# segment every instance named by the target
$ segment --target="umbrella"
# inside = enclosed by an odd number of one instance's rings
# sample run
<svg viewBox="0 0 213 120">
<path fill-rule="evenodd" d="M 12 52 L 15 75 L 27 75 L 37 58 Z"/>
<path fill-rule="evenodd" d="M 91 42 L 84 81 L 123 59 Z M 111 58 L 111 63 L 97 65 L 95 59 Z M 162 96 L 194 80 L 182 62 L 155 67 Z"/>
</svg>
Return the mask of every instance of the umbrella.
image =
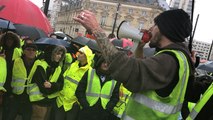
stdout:
<svg viewBox="0 0 213 120">
<path fill-rule="evenodd" d="M 96 52 L 100 52 L 100 49 L 96 41 L 91 39 L 85 44 L 89 47 L 89 48 Z"/>
<path fill-rule="evenodd" d="M 55 32 L 51 35 L 56 35 L 57 39 L 62 39 L 68 41 L 69 41 L 73 38 L 72 37 L 60 31 L 57 31 Z"/>
<path fill-rule="evenodd" d="M 123 38 L 121 39 L 115 39 L 111 41 L 114 46 L 118 49 L 128 51 L 133 47 L 133 42 L 127 39 Z"/>
<path fill-rule="evenodd" d="M 70 44 L 67 42 L 61 39 L 51 38 L 41 38 L 35 41 L 36 46 L 37 45 L 39 49 L 44 50 L 46 46 L 51 45 L 60 45 L 65 47 L 68 48 L 70 47 Z"/>
<path fill-rule="evenodd" d="M 84 47 L 89 40 L 88 38 L 79 36 L 71 40 L 72 45 L 73 44 L 76 44 L 82 47 L 83 45 Z"/>
<path fill-rule="evenodd" d="M 204 63 L 200 63 L 200 65 L 198 65 L 197 69 L 205 70 L 209 72 L 213 72 L 213 61 L 208 61 Z"/>
<path fill-rule="evenodd" d="M 71 42 L 72 44 L 76 44 L 80 46 L 81 47 L 86 45 L 95 52 L 100 52 L 100 48 L 98 46 L 96 41 L 85 37 L 79 36 L 77 37 L 72 39 Z"/>
<path fill-rule="evenodd" d="M 33 40 L 35 40 L 43 37 L 47 37 L 46 33 L 42 30 L 38 28 L 34 27 L 21 24 L 14 24 L 14 25 L 16 28 L 17 35 L 18 34 L 21 36 L 27 36 L 31 38 Z"/>
<path fill-rule="evenodd" d="M 0 28 L 6 29 L 15 30 L 16 29 L 12 22 L 8 21 L 9 20 L 0 19 Z M 9 28 L 8 26 L 9 23 Z"/>
<path fill-rule="evenodd" d="M 13 23 L 20 24 L 25 24 L 31 26 L 37 27 L 41 29 L 47 33 L 51 33 L 53 31 L 49 22 L 47 18 L 43 12 L 34 4 L 31 1 L 27 0 L 0 0 L 0 8 L 3 8 L 1 9 L 0 10 L 0 14 L 1 18 L 3 18 L 12 21 Z"/>
</svg>

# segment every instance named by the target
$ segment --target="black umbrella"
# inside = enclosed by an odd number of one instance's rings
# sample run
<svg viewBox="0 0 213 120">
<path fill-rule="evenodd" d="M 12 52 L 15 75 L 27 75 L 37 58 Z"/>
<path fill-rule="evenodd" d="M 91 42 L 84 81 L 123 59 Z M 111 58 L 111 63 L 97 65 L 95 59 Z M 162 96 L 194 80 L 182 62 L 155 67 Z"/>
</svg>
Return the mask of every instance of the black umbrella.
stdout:
<svg viewBox="0 0 213 120">
<path fill-rule="evenodd" d="M 68 41 L 73 39 L 73 37 L 69 36 L 71 35 L 66 34 L 67 40 Z"/>
<path fill-rule="evenodd" d="M 85 44 L 89 47 L 89 48 L 96 52 L 100 52 L 100 49 L 96 41 L 91 39 Z"/>
<path fill-rule="evenodd" d="M 61 39 L 51 38 L 45 37 L 47 38 L 41 38 L 35 41 L 35 43 L 38 47 L 38 49 L 43 50 L 47 47 L 45 46 L 52 45 L 60 45 L 66 47 L 68 50 L 70 46 L 70 44 L 69 43 Z"/>
<path fill-rule="evenodd" d="M 79 36 L 80 37 L 73 38 L 71 41 L 72 44 L 76 44 L 80 46 L 81 47 L 86 45 L 95 52 L 100 52 L 100 48 L 98 46 L 96 41 L 88 38 Z"/>
<path fill-rule="evenodd" d="M 16 29 L 12 22 L 9 21 L 4 19 L 0 19 L 0 28 L 5 29 L 15 30 Z M 9 27 L 8 25 L 9 23 Z"/>
<path fill-rule="evenodd" d="M 73 44 L 76 44 L 82 47 L 83 45 L 84 47 L 89 40 L 88 38 L 79 36 L 71 40 L 72 45 Z"/>
<path fill-rule="evenodd" d="M 16 28 L 17 35 L 18 34 L 21 36 L 27 36 L 31 38 L 32 40 L 36 40 L 43 37 L 47 37 L 47 34 L 42 30 L 38 28 L 22 24 L 14 24 L 14 25 Z"/>
</svg>

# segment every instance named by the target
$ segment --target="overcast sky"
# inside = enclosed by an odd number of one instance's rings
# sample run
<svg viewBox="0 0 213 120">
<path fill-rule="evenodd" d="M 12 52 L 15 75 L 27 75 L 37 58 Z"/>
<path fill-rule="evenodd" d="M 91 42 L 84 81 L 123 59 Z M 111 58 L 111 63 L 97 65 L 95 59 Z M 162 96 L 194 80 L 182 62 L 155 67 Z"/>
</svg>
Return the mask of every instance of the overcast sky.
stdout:
<svg viewBox="0 0 213 120">
<path fill-rule="evenodd" d="M 43 3 L 42 4 L 43 0 L 29 0 L 31 1 L 39 7 L 42 7 Z"/>
<path fill-rule="evenodd" d="M 213 15 L 212 13 L 213 9 L 212 4 L 213 6 L 213 0 L 197 0 L 195 1 L 196 5 L 195 3 L 194 20 L 193 20 L 195 23 L 198 13 L 199 15 L 199 19 L 197 25 L 197 27 L 195 33 L 195 37 L 194 37 L 196 40 L 203 41 L 210 43 L 212 42 L 213 38 L 213 29 L 212 31 L 213 25 Z"/>
<path fill-rule="evenodd" d="M 213 0 L 195 0 L 195 6 L 194 15 L 194 19 L 193 21 L 195 22 L 198 14 L 199 14 L 199 18 L 197 26 L 195 33 L 195 37 L 194 35 L 195 40 L 202 41 L 206 42 L 211 43 L 213 39 L 213 30 L 210 29 L 213 28 L 213 14 L 211 13 L 213 10 L 213 6 L 212 8 L 213 2 Z M 29 0 L 31 1 L 38 6 L 41 7 L 42 5 L 43 0 Z M 170 0 L 166 0 L 168 1 Z M 195 25 L 195 23 L 193 24 Z"/>
</svg>

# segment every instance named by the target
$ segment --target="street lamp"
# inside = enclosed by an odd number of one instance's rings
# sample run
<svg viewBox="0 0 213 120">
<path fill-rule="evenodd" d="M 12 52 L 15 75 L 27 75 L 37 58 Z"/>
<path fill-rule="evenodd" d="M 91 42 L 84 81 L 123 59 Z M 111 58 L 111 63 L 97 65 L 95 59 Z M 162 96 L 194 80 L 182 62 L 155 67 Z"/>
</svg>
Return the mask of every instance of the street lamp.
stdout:
<svg viewBox="0 0 213 120">
<path fill-rule="evenodd" d="M 114 34 L 114 32 L 116 25 L 117 18 L 119 10 L 121 4 L 119 2 L 118 4 L 115 16 L 114 21 L 113 28 L 112 29 L 112 33 L 110 34 Z"/>
<path fill-rule="evenodd" d="M 43 0 L 43 3 L 45 3 L 44 9 L 44 13 L 47 17 L 49 5 L 50 0 Z"/>
</svg>

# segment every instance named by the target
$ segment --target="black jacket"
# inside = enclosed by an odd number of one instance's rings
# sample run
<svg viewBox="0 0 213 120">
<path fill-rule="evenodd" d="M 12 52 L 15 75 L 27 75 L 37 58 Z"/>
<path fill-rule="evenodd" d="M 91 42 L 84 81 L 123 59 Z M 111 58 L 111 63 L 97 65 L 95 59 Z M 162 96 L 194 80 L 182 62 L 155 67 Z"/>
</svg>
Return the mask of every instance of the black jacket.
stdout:
<svg viewBox="0 0 213 120">
<path fill-rule="evenodd" d="M 118 81 L 114 89 L 111 97 L 109 102 L 108 103 L 106 107 L 106 110 L 103 109 L 101 104 L 101 100 L 100 97 L 98 101 L 94 106 L 90 107 L 88 101 L 86 99 L 86 90 L 87 86 L 88 70 L 84 75 L 79 83 L 75 95 L 76 93 L 76 97 L 77 97 L 80 104 L 83 108 L 80 112 L 79 120 L 85 120 L 83 119 L 92 120 L 110 120 L 111 116 L 112 117 L 114 116 L 111 114 L 113 109 L 116 105 L 119 100 L 119 92 L 120 84 Z M 108 76 L 106 76 L 106 78 L 104 82 L 101 82 L 101 86 L 103 86 L 107 81 L 112 80 L 112 78 Z M 100 80 L 101 73 L 97 72 L 96 72 L 99 77 Z"/>
<path fill-rule="evenodd" d="M 197 103 L 200 98 L 201 95 L 205 93 L 205 92 L 208 88 L 212 82 L 211 78 L 203 78 L 206 76 L 202 76 L 200 77 L 196 77 L 196 79 L 193 84 L 191 88 L 191 89 L 187 90 L 189 91 L 189 95 L 185 101 L 184 102 L 182 110 L 182 116 L 184 119 L 189 115 L 188 102 L 190 102 Z M 211 96 L 207 103 L 206 103 L 196 117 L 195 120 L 213 120 L 213 110 L 212 112 L 213 106 L 213 97 Z"/>
<path fill-rule="evenodd" d="M 51 83 L 51 88 L 45 88 L 44 86 L 44 82 L 47 80 L 49 80 L 49 77 L 54 74 L 55 68 L 49 67 L 48 66 L 45 73 L 45 70 L 42 68 L 44 67 L 38 66 L 36 70 L 32 79 L 32 83 L 36 83 L 38 85 L 40 92 L 44 94 L 44 96 L 46 96 L 56 92 L 62 90 L 64 84 L 64 80 L 63 75 L 64 74 L 60 73 L 59 77 L 56 83 Z M 48 99 L 47 97 L 43 100 L 35 102 L 36 103 L 40 104 L 41 105 L 49 105 L 55 100 L 53 99 Z"/>
</svg>

